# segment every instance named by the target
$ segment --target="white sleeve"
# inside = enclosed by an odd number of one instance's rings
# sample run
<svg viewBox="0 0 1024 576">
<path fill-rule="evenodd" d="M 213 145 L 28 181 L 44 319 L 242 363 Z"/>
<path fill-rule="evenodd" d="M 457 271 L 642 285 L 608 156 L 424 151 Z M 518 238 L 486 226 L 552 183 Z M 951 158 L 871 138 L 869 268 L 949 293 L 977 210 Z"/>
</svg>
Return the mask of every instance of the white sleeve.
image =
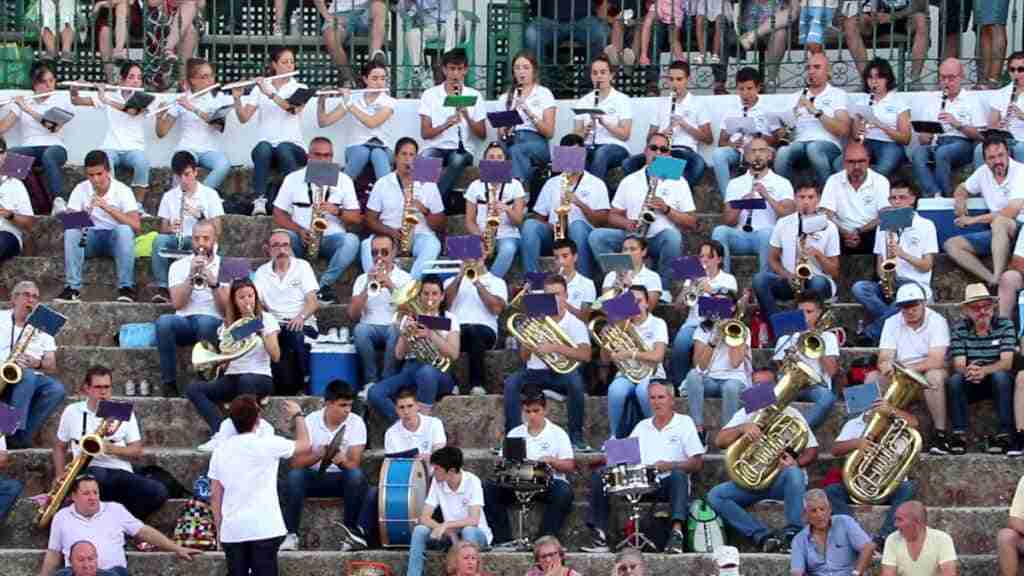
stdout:
<svg viewBox="0 0 1024 576">
<path fill-rule="evenodd" d="M 69 197 L 67 208 L 70 211 L 81 211 L 84 209 L 85 197 L 86 196 L 85 187 L 89 185 L 88 181 L 83 181 L 74 187 Z"/>
<path fill-rule="evenodd" d="M 781 248 L 783 239 L 782 238 L 782 227 L 783 221 L 779 220 L 781 221 L 777 221 L 772 231 L 769 242 L 770 246 L 777 248 Z"/>
<path fill-rule="evenodd" d="M 595 189 L 592 197 L 590 206 L 592 210 L 606 210 L 610 208 L 610 205 L 607 184 L 602 180 L 594 178 L 594 183 Z"/>
<path fill-rule="evenodd" d="M 940 347 L 948 347 L 950 344 L 950 334 L 948 324 L 945 318 L 937 313 L 934 314 L 935 321 L 935 327 L 929 329 L 929 348 Z"/>
<path fill-rule="evenodd" d="M 294 175 L 295 171 L 284 178 L 272 207 L 280 209 L 290 214 L 293 213 L 293 205 L 294 201 L 292 197 L 294 196 L 293 190 L 297 179 Z"/>
<path fill-rule="evenodd" d="M 168 285 L 171 287 L 177 286 L 184 283 L 190 275 L 190 263 L 188 258 L 173 261 L 168 272 Z"/>
<path fill-rule="evenodd" d="M 381 190 L 383 188 L 385 179 L 381 177 L 374 185 L 369 195 L 367 203 L 367 209 L 372 210 L 379 213 L 383 211 L 382 193 Z"/>
<path fill-rule="evenodd" d="M 858 438 L 862 436 L 855 431 L 860 427 L 857 421 L 861 419 L 862 415 L 858 415 L 847 421 L 843 426 L 840 432 L 833 442 L 837 443 Z"/>
<path fill-rule="evenodd" d="M 979 195 L 982 193 L 981 184 L 981 177 L 980 173 L 984 170 L 987 169 L 985 165 L 974 170 L 967 180 L 962 183 L 969 195 Z"/>
<path fill-rule="evenodd" d="M 17 179 L 10 183 L 13 189 L 12 193 L 15 199 L 14 212 L 20 215 L 30 216 L 34 216 L 34 211 L 27 191 L 23 183 Z"/>
<path fill-rule="evenodd" d="M 439 494 L 438 483 L 436 479 L 431 480 L 431 484 L 424 504 L 436 508 L 439 506 Z"/>
<path fill-rule="evenodd" d="M 66 443 L 78 436 L 75 429 L 75 423 L 71 422 L 70 409 L 69 411 L 70 405 L 63 410 L 61 415 L 56 435 L 59 441 Z"/>
<path fill-rule="evenodd" d="M 133 414 L 124 426 L 124 440 L 126 444 L 140 441 L 142 439 L 136 416 Z"/>
<path fill-rule="evenodd" d="M 319 290 L 319 284 L 311 265 L 306 260 L 299 260 L 304 263 L 301 279 L 303 292 L 305 294 Z"/>
<path fill-rule="evenodd" d="M 426 193 L 426 201 L 424 204 L 431 214 L 444 213 L 444 206 L 438 189 L 435 183 L 424 184 Z"/>
<path fill-rule="evenodd" d="M 336 204 L 341 206 L 342 210 L 359 210 L 360 208 L 352 180 L 342 172 L 340 179 L 340 186 L 336 187 L 333 191 L 334 192 L 331 196 L 331 201 Z"/>
<path fill-rule="evenodd" d="M 681 456 L 687 458 L 706 453 L 707 449 L 701 441 L 695 426 L 691 418 L 687 417 L 686 422 L 682 446 L 679 447 L 683 453 Z"/>
<path fill-rule="evenodd" d="M 484 507 L 484 500 L 482 484 L 478 477 L 475 477 L 471 483 L 469 496 L 469 506 L 477 506 Z"/>
<path fill-rule="evenodd" d="M 621 97 L 621 104 L 622 102 L 621 110 L 618 111 L 617 114 L 620 120 L 631 120 L 633 117 L 633 113 L 631 99 L 625 93 L 620 93 Z"/>
<path fill-rule="evenodd" d="M 275 435 L 266 439 L 267 445 L 266 444 L 267 454 L 277 459 L 289 458 L 295 453 L 295 442 L 291 440 Z"/>
<path fill-rule="evenodd" d="M 895 351 L 897 348 L 897 332 L 898 330 L 896 322 L 898 319 L 898 315 L 889 318 L 884 323 L 880 338 L 879 347 L 880 350 L 891 350 Z"/>
<path fill-rule="evenodd" d="M 365 422 L 362 418 L 357 416 L 354 420 L 351 430 L 347 430 L 345 440 L 347 440 L 349 446 L 365 446 L 367 442 L 367 430 Z"/>
<path fill-rule="evenodd" d="M 264 311 L 263 316 L 263 327 L 262 334 L 265 336 L 275 333 L 280 332 L 280 324 L 274 315 Z"/>
<path fill-rule="evenodd" d="M 841 246 L 838 228 L 832 223 L 830 223 L 830 227 L 827 232 L 827 241 L 824 252 L 827 257 L 839 256 L 841 252 Z"/>
<path fill-rule="evenodd" d="M 669 341 L 668 338 L 668 330 L 665 321 L 660 318 L 654 317 L 655 320 L 652 332 L 653 332 L 653 343 L 663 343 L 667 345 Z"/>
<path fill-rule="evenodd" d="M 746 423 L 749 419 L 745 409 L 741 408 L 742 409 L 737 410 L 722 429 L 727 429 L 736 427 Z"/>
<path fill-rule="evenodd" d="M 677 209 L 682 212 L 695 212 L 696 208 L 694 202 L 691 189 L 685 179 L 680 179 L 679 181 L 676 210 Z"/>
<path fill-rule="evenodd" d="M 447 437 L 444 429 L 443 422 L 440 418 L 434 418 L 430 433 L 431 433 L 431 447 L 438 445 L 445 445 L 447 442 Z"/>
<path fill-rule="evenodd" d="M 819 205 L 820 208 L 828 210 L 835 213 L 837 209 L 836 187 L 837 188 L 835 175 L 832 175 L 827 179 L 823 189 Z"/>
<path fill-rule="evenodd" d="M 923 251 L 924 254 L 936 254 L 940 251 L 937 242 L 937 235 L 934 223 L 929 220 L 922 218 L 925 222 L 922 241 L 924 246 Z"/>
<path fill-rule="evenodd" d="M 356 279 L 352 289 L 353 294 L 357 295 L 361 293 L 365 290 L 368 281 L 368 277 L 366 273 L 362 273 Z"/>
<path fill-rule="evenodd" d="M 387 428 L 384 439 L 384 446 L 385 454 L 393 454 L 401 451 L 397 445 L 396 433 L 394 431 L 394 426 Z"/>
<path fill-rule="evenodd" d="M 425 116 L 431 121 L 432 126 L 432 105 L 431 98 L 432 94 L 430 90 L 424 92 L 420 100 L 420 105 L 418 109 L 418 115 Z"/>
<path fill-rule="evenodd" d="M 223 208 L 223 202 L 219 194 L 214 189 L 209 189 L 208 196 L 208 213 L 204 214 L 205 218 L 217 218 L 225 215 Z"/>
<path fill-rule="evenodd" d="M 551 211 L 550 202 L 551 204 L 552 191 L 558 187 L 559 183 L 557 177 L 551 178 L 545 183 L 540 192 L 532 211 L 546 217 Z"/>
</svg>

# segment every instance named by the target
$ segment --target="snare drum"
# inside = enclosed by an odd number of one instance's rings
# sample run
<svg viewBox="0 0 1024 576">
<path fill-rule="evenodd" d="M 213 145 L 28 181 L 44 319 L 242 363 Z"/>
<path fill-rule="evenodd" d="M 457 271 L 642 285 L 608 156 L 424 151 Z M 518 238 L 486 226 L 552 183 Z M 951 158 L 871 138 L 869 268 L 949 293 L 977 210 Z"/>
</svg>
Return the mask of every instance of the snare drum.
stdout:
<svg viewBox="0 0 1024 576">
<path fill-rule="evenodd" d="M 657 470 L 652 466 L 648 467 L 640 464 L 619 464 L 604 471 L 602 478 L 605 493 L 611 495 L 626 495 L 645 494 L 656 490 L 658 486 Z"/>
<path fill-rule="evenodd" d="M 495 482 L 501 487 L 516 491 L 543 490 L 547 489 L 552 479 L 551 469 L 546 463 L 531 461 L 513 461 L 502 459 L 496 462 L 494 470 Z"/>
<path fill-rule="evenodd" d="M 385 459 L 381 468 L 378 492 L 379 525 L 381 544 L 386 547 L 406 547 L 410 545 L 412 532 L 417 523 L 426 498 L 428 486 L 427 469 L 423 462 L 417 459 Z"/>
</svg>

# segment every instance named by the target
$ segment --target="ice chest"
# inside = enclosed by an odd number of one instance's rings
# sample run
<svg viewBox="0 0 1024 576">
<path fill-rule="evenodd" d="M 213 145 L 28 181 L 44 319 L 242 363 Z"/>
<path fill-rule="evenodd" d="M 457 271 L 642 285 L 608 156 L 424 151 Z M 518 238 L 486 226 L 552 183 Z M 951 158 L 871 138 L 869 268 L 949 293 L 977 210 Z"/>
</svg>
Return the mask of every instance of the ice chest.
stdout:
<svg viewBox="0 0 1024 576">
<path fill-rule="evenodd" d="M 985 231 L 989 227 L 985 225 L 974 225 L 964 228 L 959 227 L 954 224 L 955 217 L 954 202 L 953 198 L 921 198 L 917 204 L 917 212 L 923 217 L 932 221 L 935 225 L 939 250 L 943 251 L 944 242 L 949 238 L 969 233 Z M 989 212 L 985 201 L 978 197 L 970 197 L 967 202 L 968 211 L 970 215 L 975 216 Z"/>
<path fill-rule="evenodd" d="M 328 344 L 320 343 L 312 346 L 310 365 L 311 374 L 309 395 L 323 396 L 328 383 L 336 379 L 340 379 L 349 383 L 355 391 L 360 391 L 363 385 L 360 374 L 358 354 L 353 344 Z"/>
</svg>

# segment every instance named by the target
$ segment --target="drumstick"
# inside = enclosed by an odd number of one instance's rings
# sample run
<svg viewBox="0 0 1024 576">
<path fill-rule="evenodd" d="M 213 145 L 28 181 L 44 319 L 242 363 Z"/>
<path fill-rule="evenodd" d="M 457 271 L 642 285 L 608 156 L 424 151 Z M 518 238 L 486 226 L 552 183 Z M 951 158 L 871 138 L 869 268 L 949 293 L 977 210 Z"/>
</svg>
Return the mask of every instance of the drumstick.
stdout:
<svg viewBox="0 0 1024 576">
<path fill-rule="evenodd" d="M 208 93 L 222 86 L 218 83 L 210 86 L 199 91 L 186 96 L 186 100 L 192 100 Z M 162 113 L 170 109 L 177 103 L 177 98 L 169 103 L 145 115 L 148 117 L 154 116 Z"/>
<path fill-rule="evenodd" d="M 229 91 L 238 88 L 246 87 L 252 85 L 257 84 L 260 80 L 254 78 L 254 79 L 245 80 L 232 83 L 223 86 L 222 90 Z M 278 79 L 288 78 L 296 75 L 300 72 L 295 71 L 263 78 L 263 81 L 272 81 Z"/>
</svg>

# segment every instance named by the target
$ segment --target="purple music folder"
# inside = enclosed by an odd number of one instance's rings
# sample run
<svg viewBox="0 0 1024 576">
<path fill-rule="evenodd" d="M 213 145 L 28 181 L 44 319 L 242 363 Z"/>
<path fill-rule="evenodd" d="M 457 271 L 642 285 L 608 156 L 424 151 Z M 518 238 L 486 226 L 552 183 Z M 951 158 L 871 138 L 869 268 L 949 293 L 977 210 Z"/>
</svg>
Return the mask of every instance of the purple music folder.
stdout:
<svg viewBox="0 0 1024 576">
<path fill-rule="evenodd" d="M 581 146 L 560 146 L 554 146 L 552 153 L 552 171 L 558 173 L 579 173 L 585 171 L 586 157 L 586 149 Z"/>
<path fill-rule="evenodd" d="M 449 318 L 445 317 L 426 315 L 417 315 L 417 323 L 418 323 L 427 328 L 438 331 L 451 331 L 451 321 Z"/>
<path fill-rule="evenodd" d="M 457 260 L 479 259 L 483 256 L 481 236 L 472 235 L 465 235 L 463 236 L 450 236 L 446 238 L 446 247 L 447 255 L 451 258 Z"/>
<path fill-rule="evenodd" d="M 512 165 L 510 161 L 482 160 L 479 163 L 480 180 L 485 183 L 506 183 L 512 181 Z"/>
<path fill-rule="evenodd" d="M 33 157 L 11 152 L 7 152 L 2 166 L 0 166 L 0 174 L 10 177 L 19 179 L 23 179 L 28 175 L 35 160 Z"/>
<path fill-rule="evenodd" d="M 532 317 L 555 316 L 557 313 L 557 301 L 555 295 L 547 293 L 537 293 L 535 294 L 527 294 L 523 296 L 525 306 L 528 316 Z"/>
<path fill-rule="evenodd" d="M 751 414 L 774 403 L 776 399 L 774 388 L 776 384 L 769 382 L 757 385 L 746 389 L 740 393 L 740 397 L 747 414 Z"/>
<path fill-rule="evenodd" d="M 103 419 L 110 418 L 122 422 L 126 422 L 130 420 L 133 412 L 133 403 L 105 400 L 100 400 L 96 413 L 97 417 Z"/>
<path fill-rule="evenodd" d="M 681 256 L 672 260 L 671 264 L 671 268 L 676 279 L 681 280 L 702 278 L 707 276 L 707 273 L 700 261 L 699 256 Z"/>
<path fill-rule="evenodd" d="M 640 313 L 640 309 L 635 297 L 631 291 L 626 291 L 616 297 L 605 301 L 602 306 L 610 322 L 616 322 L 636 316 Z"/>
<path fill-rule="evenodd" d="M 220 263 L 218 274 L 218 283 L 223 284 L 229 284 L 238 279 L 243 278 L 248 278 L 251 273 L 251 265 L 248 259 L 236 257 L 222 257 Z"/>
<path fill-rule="evenodd" d="M 769 318 L 773 331 L 777 338 L 785 335 L 803 331 L 807 329 L 806 318 L 801 310 L 787 311 L 774 314 Z"/>
<path fill-rule="evenodd" d="M 487 112 L 487 117 L 492 126 L 496 128 L 511 128 L 523 124 L 524 122 L 523 118 L 517 110 L 507 110 L 509 111 Z"/>
<path fill-rule="evenodd" d="M 526 272 L 526 278 L 531 290 L 543 290 L 545 281 L 547 277 L 547 273 L 543 272 Z"/>
<path fill-rule="evenodd" d="M 442 169 L 442 160 L 439 158 L 434 158 L 422 156 L 418 156 L 414 159 L 413 170 L 413 181 L 419 182 L 435 183 L 439 181 Z"/>
<path fill-rule="evenodd" d="M 604 445 L 607 464 L 608 467 L 616 466 L 621 464 L 630 465 L 641 464 L 641 455 L 639 442 L 639 438 L 631 437 L 632 438 L 618 439 L 612 438 L 607 440 Z"/>
<path fill-rule="evenodd" d="M 764 198 L 758 197 L 753 198 L 747 198 L 729 201 L 730 207 L 737 210 L 743 210 L 767 209 L 767 202 Z"/>
<path fill-rule="evenodd" d="M 93 227 L 94 223 L 89 212 L 83 211 L 66 211 L 58 215 L 63 224 L 65 230 L 74 229 L 80 229 Z"/>
<path fill-rule="evenodd" d="M 731 299 L 711 296 L 701 296 L 698 300 L 698 310 L 701 317 L 706 319 L 713 320 L 728 318 L 732 318 L 735 306 Z"/>
<path fill-rule="evenodd" d="M 20 412 L 13 407 L 6 403 L 0 402 L 0 435 L 8 435 L 12 434 L 21 427 L 22 419 Z"/>
</svg>

